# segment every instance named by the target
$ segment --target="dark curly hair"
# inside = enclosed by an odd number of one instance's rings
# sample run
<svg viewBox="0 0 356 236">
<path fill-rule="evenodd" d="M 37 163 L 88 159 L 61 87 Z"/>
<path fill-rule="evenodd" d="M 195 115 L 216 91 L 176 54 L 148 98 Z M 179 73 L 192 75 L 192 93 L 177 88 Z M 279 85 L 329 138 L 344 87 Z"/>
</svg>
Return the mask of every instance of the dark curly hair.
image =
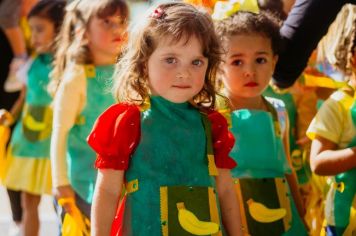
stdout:
<svg viewBox="0 0 356 236">
<path fill-rule="evenodd" d="M 275 55 L 279 54 L 281 50 L 281 37 L 279 31 L 280 27 L 280 23 L 277 18 L 269 13 L 265 12 L 261 12 L 257 14 L 250 12 L 244 11 L 240 11 L 229 17 L 219 21 L 215 21 L 216 31 L 218 35 L 222 41 L 223 45 L 226 45 L 228 37 L 236 35 L 244 34 L 253 35 L 262 35 L 262 36 L 270 39 L 271 41 L 272 50 Z"/>
<path fill-rule="evenodd" d="M 283 1 L 279 0 L 258 0 L 258 3 L 260 10 L 269 12 L 279 18 L 279 19 L 284 20 L 287 18 L 287 13 L 285 13 L 283 8 L 284 6 L 284 5 Z"/>
</svg>

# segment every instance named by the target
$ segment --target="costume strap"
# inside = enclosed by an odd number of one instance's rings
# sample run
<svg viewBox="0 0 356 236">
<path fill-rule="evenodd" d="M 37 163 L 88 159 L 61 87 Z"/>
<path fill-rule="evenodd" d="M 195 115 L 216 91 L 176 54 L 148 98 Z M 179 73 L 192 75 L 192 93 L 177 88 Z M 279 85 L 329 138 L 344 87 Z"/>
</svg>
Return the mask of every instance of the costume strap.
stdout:
<svg viewBox="0 0 356 236">
<path fill-rule="evenodd" d="M 281 120 L 285 119 L 284 115 L 282 118 L 282 114 L 280 114 L 276 108 L 264 97 L 262 97 L 266 105 L 268 110 L 272 115 L 273 122 L 275 131 L 275 135 L 278 137 L 282 137 L 282 130 L 281 126 L 280 121 Z M 279 119 L 280 118 L 282 119 Z"/>
<path fill-rule="evenodd" d="M 95 66 L 92 64 L 85 64 L 84 67 L 85 74 L 86 78 L 94 78 L 96 77 L 96 73 Z"/>
<path fill-rule="evenodd" d="M 207 142 L 206 146 L 206 150 L 208 162 L 209 175 L 213 176 L 217 176 L 218 175 L 218 171 L 216 166 L 215 164 L 215 160 L 213 148 L 212 131 L 210 120 L 208 118 L 207 114 L 203 113 L 201 113 L 203 123 L 206 137 Z"/>
</svg>

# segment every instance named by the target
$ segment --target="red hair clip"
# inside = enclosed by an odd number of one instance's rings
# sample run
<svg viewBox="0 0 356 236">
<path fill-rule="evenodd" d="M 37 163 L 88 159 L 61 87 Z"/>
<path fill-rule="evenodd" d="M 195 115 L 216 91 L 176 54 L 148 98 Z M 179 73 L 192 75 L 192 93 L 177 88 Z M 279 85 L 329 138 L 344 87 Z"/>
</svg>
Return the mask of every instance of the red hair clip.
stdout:
<svg viewBox="0 0 356 236">
<path fill-rule="evenodd" d="M 155 18 L 153 19 L 158 19 L 162 18 L 162 17 L 164 13 L 163 9 L 159 7 L 155 9 L 150 15 L 150 17 Z"/>
</svg>

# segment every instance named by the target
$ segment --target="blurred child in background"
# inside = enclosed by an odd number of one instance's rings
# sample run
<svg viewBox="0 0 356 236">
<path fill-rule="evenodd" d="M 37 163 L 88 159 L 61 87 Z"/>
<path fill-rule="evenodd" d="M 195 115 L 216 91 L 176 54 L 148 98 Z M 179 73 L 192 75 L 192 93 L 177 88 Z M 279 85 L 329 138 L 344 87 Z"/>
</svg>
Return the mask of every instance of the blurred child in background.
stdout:
<svg viewBox="0 0 356 236">
<path fill-rule="evenodd" d="M 117 60 L 126 41 L 127 20 L 129 12 L 125 0 L 74 0 L 67 6 L 65 17 L 58 41 L 58 48 L 55 56 L 54 67 L 52 74 L 53 80 L 51 84 L 51 89 L 55 96 L 53 108 L 54 112 L 53 129 L 51 144 L 52 177 L 56 197 L 60 202 L 66 213 L 73 213 L 75 209 L 79 208 L 80 212 L 89 218 L 96 177 L 96 172 L 94 165 L 96 155 L 87 144 L 86 139 L 97 117 L 109 106 L 115 102 L 111 92 L 114 65 Z"/>
<path fill-rule="evenodd" d="M 50 142 L 50 138 L 52 127 L 52 110 L 50 106 L 52 99 L 47 90 L 47 86 L 49 82 L 49 74 L 52 68 L 55 37 L 59 30 L 63 19 L 65 2 L 58 0 L 43 0 L 34 6 L 29 13 L 28 20 L 32 34 L 31 37 L 31 42 L 36 53 L 19 72 L 19 76 L 24 84 L 20 97 L 24 96 L 24 105 L 22 110 L 21 104 L 17 103 L 15 108 L 11 110 L 12 114 L 4 113 L 5 121 L 7 117 L 20 117 L 20 121 L 16 125 L 10 144 L 8 153 L 6 170 L 4 178 L 4 185 L 10 189 L 22 191 L 21 199 L 23 210 L 23 229 L 24 235 L 38 235 L 39 225 L 38 207 L 42 194 L 51 194 L 51 178 L 49 154 Z"/>
<path fill-rule="evenodd" d="M 332 94 L 323 104 L 310 125 L 307 134 L 312 141 L 310 160 L 312 169 L 317 175 L 330 176 L 331 185 L 326 199 L 325 210 L 326 226 L 321 233 L 328 235 L 353 235 L 356 231 L 356 217 L 355 208 L 352 206 L 355 199 L 356 189 L 356 146 L 356 115 L 355 100 L 356 78 L 356 42 L 355 38 L 356 14 L 356 7 L 352 5 L 346 5 L 339 14 L 336 20 L 336 27 L 333 36 L 333 47 L 328 47 L 327 53 L 335 59 L 327 61 L 344 73 L 344 79 L 349 82 L 342 88 Z"/>
</svg>

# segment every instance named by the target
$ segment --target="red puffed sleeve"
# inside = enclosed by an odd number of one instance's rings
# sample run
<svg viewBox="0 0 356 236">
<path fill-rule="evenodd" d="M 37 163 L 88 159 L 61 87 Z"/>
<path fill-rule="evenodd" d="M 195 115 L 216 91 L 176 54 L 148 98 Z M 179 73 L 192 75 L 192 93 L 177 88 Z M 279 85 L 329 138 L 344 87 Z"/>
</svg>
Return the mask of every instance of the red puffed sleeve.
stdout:
<svg viewBox="0 0 356 236">
<path fill-rule="evenodd" d="M 127 170 L 129 163 L 129 158 L 134 151 L 139 142 L 140 136 L 140 112 L 137 106 L 122 103 L 113 105 L 103 112 L 96 121 L 90 134 L 87 139 L 88 143 L 97 154 L 97 158 L 95 163 L 95 167 L 101 169 L 106 169 Z"/>
<path fill-rule="evenodd" d="M 219 168 L 230 169 L 234 168 L 236 166 L 236 162 L 229 156 L 229 154 L 233 147 L 235 142 L 234 136 L 232 134 L 228 129 L 228 124 L 226 120 L 220 113 L 215 111 L 208 112 L 208 117 L 211 123 L 212 134 L 214 153 L 216 166 Z"/>
</svg>

